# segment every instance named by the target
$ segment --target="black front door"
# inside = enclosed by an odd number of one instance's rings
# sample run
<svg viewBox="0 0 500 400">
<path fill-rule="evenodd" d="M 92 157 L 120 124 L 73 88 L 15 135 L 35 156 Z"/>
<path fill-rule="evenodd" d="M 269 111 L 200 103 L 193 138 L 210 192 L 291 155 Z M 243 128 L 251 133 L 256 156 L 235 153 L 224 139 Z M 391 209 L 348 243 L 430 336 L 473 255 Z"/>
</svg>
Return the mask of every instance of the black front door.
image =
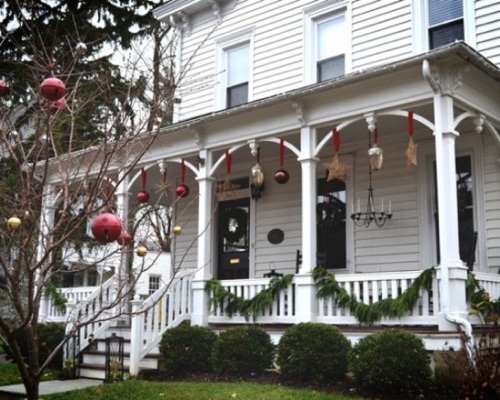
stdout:
<svg viewBox="0 0 500 400">
<path fill-rule="evenodd" d="M 219 203 L 218 226 L 218 279 L 247 279 L 249 276 L 249 227 L 250 202 L 249 198 L 224 201 Z"/>
</svg>

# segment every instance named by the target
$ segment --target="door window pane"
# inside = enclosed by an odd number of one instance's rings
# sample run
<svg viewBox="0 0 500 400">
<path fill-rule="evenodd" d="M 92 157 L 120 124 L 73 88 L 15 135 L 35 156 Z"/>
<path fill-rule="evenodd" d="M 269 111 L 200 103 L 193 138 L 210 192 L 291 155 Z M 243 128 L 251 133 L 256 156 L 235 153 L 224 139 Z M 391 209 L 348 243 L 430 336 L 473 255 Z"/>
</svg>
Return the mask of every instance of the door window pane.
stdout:
<svg viewBox="0 0 500 400">
<path fill-rule="evenodd" d="M 324 178 L 318 180 L 318 197 L 316 209 L 317 221 L 317 263 L 329 269 L 336 268 L 347 268 L 346 241 L 346 191 L 345 182 L 335 179 L 329 182 Z"/>
</svg>

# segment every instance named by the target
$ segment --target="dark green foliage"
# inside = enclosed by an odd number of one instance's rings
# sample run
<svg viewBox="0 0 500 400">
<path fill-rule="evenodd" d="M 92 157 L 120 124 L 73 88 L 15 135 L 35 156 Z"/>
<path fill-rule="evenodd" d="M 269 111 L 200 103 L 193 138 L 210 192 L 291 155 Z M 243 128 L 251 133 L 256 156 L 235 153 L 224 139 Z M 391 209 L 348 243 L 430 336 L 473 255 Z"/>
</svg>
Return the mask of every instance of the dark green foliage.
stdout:
<svg viewBox="0 0 500 400">
<path fill-rule="evenodd" d="M 37 328 L 38 330 L 39 364 L 42 365 L 55 348 L 63 341 L 65 333 L 64 325 L 59 323 L 47 323 L 45 324 L 38 324 Z M 21 349 L 23 356 L 28 360 L 28 345 L 30 336 L 28 332 L 24 331 L 16 336 L 17 341 Z M 50 362 L 47 367 L 56 370 L 62 370 L 63 354 L 62 347 Z M 6 345 L 4 348 L 8 358 L 12 358 L 9 349 Z"/>
<path fill-rule="evenodd" d="M 278 364 L 285 380 L 298 380 L 318 383 L 344 380 L 348 369 L 348 356 L 351 346 L 347 338 L 336 327 L 323 324 L 311 323 L 300 323 L 286 330 L 281 339 L 278 346 Z"/>
<path fill-rule="evenodd" d="M 197 326 L 191 326 L 186 322 L 174 328 L 167 330 L 164 334 L 160 343 L 160 352 L 162 356 L 163 365 L 167 373 L 171 375 L 181 375 L 191 373 L 207 372 L 211 370 L 210 359 L 211 352 L 217 336 L 210 328 Z"/>
<path fill-rule="evenodd" d="M 268 333 L 256 326 L 244 326 L 221 332 L 214 346 L 212 357 L 212 362 L 215 370 L 219 373 L 240 376 L 245 376 L 251 374 L 258 374 L 271 367 L 274 357 L 274 346 Z"/>
<path fill-rule="evenodd" d="M 280 292 L 288 288 L 292 281 L 294 276 L 290 274 L 279 278 L 277 277 L 270 280 L 269 287 L 260 291 L 257 295 L 250 299 L 246 299 L 238 296 L 224 288 L 218 280 L 214 279 L 207 281 L 204 289 L 210 293 L 210 307 L 215 308 L 221 304 L 225 304 L 225 312 L 230 316 L 240 312 L 247 320 L 250 316 L 257 320 L 257 315 L 262 315 L 262 312 L 272 307 L 273 302 Z"/>
<path fill-rule="evenodd" d="M 412 333 L 396 329 L 388 329 L 368 336 L 360 340 L 353 348 L 350 355 L 350 366 L 358 385 L 360 389 L 370 395 L 381 396 L 385 399 L 409 399 L 417 397 L 428 389 L 432 382 L 432 377 L 430 365 L 422 340 Z"/>
</svg>

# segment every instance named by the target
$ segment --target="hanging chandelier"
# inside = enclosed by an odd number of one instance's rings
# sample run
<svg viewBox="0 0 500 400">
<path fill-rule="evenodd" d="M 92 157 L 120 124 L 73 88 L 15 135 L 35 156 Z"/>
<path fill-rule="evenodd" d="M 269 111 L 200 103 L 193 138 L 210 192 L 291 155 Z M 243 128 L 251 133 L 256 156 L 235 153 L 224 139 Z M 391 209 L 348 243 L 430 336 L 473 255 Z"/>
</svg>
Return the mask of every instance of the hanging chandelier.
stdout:
<svg viewBox="0 0 500 400">
<path fill-rule="evenodd" d="M 369 169 L 369 182 L 367 202 L 365 211 L 361 211 L 361 202 L 358 198 L 357 211 L 354 213 L 354 203 L 352 206 L 353 213 L 351 214 L 351 218 L 357 226 L 363 226 L 367 228 L 373 223 L 380 228 L 384 226 L 386 222 L 392 218 L 392 204 L 390 199 L 388 203 L 388 211 L 385 213 L 384 204 L 384 198 L 381 199 L 379 212 L 376 209 L 373 192 L 372 179 L 372 171 L 377 171 L 381 169 L 383 164 L 383 151 L 378 145 L 378 134 L 375 128 L 374 135 L 374 142 L 372 146 L 371 141 L 371 132 L 369 131 L 368 155 L 370 164 Z"/>
</svg>

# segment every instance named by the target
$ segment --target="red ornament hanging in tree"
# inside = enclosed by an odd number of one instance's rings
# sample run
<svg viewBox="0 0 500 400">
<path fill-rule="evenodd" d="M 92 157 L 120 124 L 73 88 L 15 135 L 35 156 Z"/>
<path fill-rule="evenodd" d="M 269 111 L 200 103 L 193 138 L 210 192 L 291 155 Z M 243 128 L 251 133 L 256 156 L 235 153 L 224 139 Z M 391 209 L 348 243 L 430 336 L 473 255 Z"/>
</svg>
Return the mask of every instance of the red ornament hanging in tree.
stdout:
<svg viewBox="0 0 500 400">
<path fill-rule="evenodd" d="M 49 109 L 49 111 L 53 114 L 55 114 L 61 111 L 62 111 L 66 104 L 65 98 L 64 97 L 60 99 L 52 102 L 50 102 Z"/>
<path fill-rule="evenodd" d="M 189 188 L 188 186 L 184 184 L 185 176 L 185 163 L 184 159 L 182 159 L 181 166 L 181 184 L 177 186 L 175 191 L 177 196 L 182 197 L 187 197 L 189 194 Z"/>
<path fill-rule="evenodd" d="M 46 78 L 41 84 L 40 87 L 41 92 L 44 97 L 51 101 L 55 101 L 60 99 L 64 96 L 66 92 L 66 88 L 64 83 L 60 79 L 53 77 Z"/>
<path fill-rule="evenodd" d="M 2 80 L 0 80 L 0 95 L 2 95 L 7 91 L 7 87 L 4 81 Z"/>
<path fill-rule="evenodd" d="M 274 177 L 275 181 L 279 184 L 284 184 L 288 182 L 289 178 L 289 174 L 284 168 L 283 170 L 284 158 L 284 151 L 285 149 L 284 144 L 284 140 L 280 138 L 280 168 L 279 170 L 275 172 Z"/>
<path fill-rule="evenodd" d="M 120 235 L 117 240 L 117 243 L 121 245 L 122 246 L 126 246 L 131 243 L 132 239 L 132 237 L 128 231 L 122 230 Z"/>
<path fill-rule="evenodd" d="M 120 219 L 116 215 L 109 213 L 102 213 L 96 217 L 93 221 L 91 225 L 91 230 L 93 235 L 97 241 L 103 244 L 110 243 L 118 239 L 122 232 L 122 225 Z"/>
<path fill-rule="evenodd" d="M 145 203 L 149 201 L 150 197 L 149 193 L 145 190 L 146 183 L 147 177 L 147 171 L 143 168 L 142 167 L 141 173 L 142 189 L 137 195 L 137 200 L 141 203 Z"/>
</svg>

